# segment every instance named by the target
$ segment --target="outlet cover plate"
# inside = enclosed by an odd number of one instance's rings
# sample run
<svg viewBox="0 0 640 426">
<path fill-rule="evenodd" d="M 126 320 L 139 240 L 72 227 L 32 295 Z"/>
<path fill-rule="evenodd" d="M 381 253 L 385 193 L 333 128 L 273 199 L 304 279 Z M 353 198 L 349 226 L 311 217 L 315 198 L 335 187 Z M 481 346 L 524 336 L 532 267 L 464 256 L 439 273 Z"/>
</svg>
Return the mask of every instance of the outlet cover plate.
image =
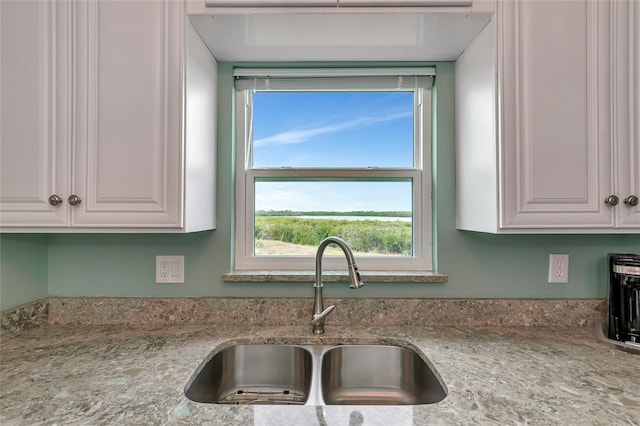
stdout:
<svg viewBox="0 0 640 426">
<path fill-rule="evenodd" d="M 184 256 L 156 256 L 156 283 L 162 284 L 165 283 L 184 283 Z"/>
<path fill-rule="evenodd" d="M 569 254 L 549 254 L 549 264 L 548 283 L 568 283 L 569 275 Z"/>
</svg>

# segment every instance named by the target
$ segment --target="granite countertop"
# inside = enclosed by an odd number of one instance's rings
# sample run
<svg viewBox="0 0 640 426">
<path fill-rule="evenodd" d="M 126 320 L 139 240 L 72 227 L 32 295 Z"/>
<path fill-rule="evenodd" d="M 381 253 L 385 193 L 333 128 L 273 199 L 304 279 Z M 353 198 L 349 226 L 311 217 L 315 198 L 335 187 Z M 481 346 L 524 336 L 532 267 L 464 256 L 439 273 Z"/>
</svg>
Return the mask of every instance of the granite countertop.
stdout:
<svg viewBox="0 0 640 426">
<path fill-rule="evenodd" d="M 71 424 L 78 425 L 119 424 L 311 425 L 494 424 L 640 424 L 640 355 L 627 353 L 599 341 L 591 327 L 559 328 L 525 327 L 328 327 L 322 339 L 347 343 L 404 340 L 419 347 L 435 366 L 448 388 L 448 396 L 438 404 L 413 406 L 241 406 L 202 404 L 189 401 L 183 394 L 184 386 L 202 360 L 219 345 L 240 342 L 288 341 L 294 343 L 320 343 L 308 327 L 292 326 L 250 328 L 203 325 L 153 326 L 46 326 L 2 338 L 0 345 L 0 421 L 1 425 Z"/>
</svg>

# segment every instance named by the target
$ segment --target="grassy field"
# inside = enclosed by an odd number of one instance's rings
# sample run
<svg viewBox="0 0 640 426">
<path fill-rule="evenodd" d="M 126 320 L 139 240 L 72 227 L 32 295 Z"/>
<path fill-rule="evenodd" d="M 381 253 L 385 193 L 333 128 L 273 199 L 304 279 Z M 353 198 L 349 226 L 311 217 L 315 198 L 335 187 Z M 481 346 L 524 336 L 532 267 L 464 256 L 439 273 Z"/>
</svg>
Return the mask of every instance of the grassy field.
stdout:
<svg viewBox="0 0 640 426">
<path fill-rule="evenodd" d="M 300 246 L 317 247 L 322 240 L 329 236 L 336 236 L 345 240 L 354 251 L 367 254 L 400 255 L 412 255 L 412 231 L 411 222 L 393 221 L 324 219 L 262 216 L 257 216 L 255 226 L 255 235 L 256 241 L 275 241 Z"/>
</svg>

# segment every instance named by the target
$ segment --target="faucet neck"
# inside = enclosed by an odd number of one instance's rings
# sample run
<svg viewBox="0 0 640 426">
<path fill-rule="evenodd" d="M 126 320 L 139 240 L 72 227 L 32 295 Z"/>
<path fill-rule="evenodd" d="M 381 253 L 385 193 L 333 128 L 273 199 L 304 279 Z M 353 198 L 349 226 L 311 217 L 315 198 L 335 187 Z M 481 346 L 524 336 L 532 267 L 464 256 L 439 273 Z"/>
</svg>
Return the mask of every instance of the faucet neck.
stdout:
<svg viewBox="0 0 640 426">
<path fill-rule="evenodd" d="M 321 242 L 316 253 L 315 268 L 315 287 L 322 287 L 322 260 L 326 247 L 330 244 L 336 244 L 343 252 L 346 258 L 349 270 L 355 268 L 355 260 L 351 250 L 343 239 L 335 237 L 328 237 Z"/>
<path fill-rule="evenodd" d="M 322 287 L 323 289 L 322 276 L 322 259 L 325 249 L 329 244 L 333 243 L 339 246 L 342 250 L 347 260 L 351 288 L 358 288 L 363 285 L 358 272 L 352 252 L 346 243 L 342 239 L 335 237 L 328 237 L 321 242 L 316 253 L 316 274 L 314 286 L 315 292 L 313 312 L 312 322 L 314 334 L 320 334 L 324 333 L 324 320 L 327 315 L 332 312 L 335 307 L 334 305 L 330 306 L 325 310 L 323 306 Z"/>
</svg>

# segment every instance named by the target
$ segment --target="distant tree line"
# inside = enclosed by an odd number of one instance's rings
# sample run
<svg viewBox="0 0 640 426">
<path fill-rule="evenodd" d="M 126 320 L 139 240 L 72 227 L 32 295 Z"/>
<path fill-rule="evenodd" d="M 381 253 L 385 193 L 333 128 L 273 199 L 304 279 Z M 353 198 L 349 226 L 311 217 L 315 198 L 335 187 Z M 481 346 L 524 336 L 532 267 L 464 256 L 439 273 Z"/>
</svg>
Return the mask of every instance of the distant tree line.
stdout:
<svg viewBox="0 0 640 426">
<path fill-rule="evenodd" d="M 383 217 L 412 217 L 411 211 L 331 211 L 304 211 L 282 210 L 257 210 L 255 214 L 257 216 L 276 216 L 280 217 L 301 216 L 360 216 Z"/>
</svg>

